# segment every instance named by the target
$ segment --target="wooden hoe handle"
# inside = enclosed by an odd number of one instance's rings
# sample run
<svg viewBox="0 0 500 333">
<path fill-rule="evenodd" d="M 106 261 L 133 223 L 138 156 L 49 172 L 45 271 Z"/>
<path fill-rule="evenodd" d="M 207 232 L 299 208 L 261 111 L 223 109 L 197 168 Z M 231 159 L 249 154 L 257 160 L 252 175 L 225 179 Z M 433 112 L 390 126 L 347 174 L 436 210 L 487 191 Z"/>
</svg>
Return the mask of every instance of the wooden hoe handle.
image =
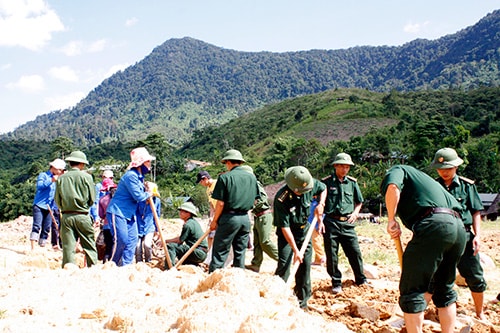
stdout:
<svg viewBox="0 0 500 333">
<path fill-rule="evenodd" d="M 158 216 L 152 199 L 150 197 L 148 200 L 151 208 L 156 226 L 164 249 L 167 263 L 169 269 L 171 269 L 173 265 L 172 264 L 171 259 L 169 255 L 167 246 L 163 237 L 160 225 Z"/>
</svg>

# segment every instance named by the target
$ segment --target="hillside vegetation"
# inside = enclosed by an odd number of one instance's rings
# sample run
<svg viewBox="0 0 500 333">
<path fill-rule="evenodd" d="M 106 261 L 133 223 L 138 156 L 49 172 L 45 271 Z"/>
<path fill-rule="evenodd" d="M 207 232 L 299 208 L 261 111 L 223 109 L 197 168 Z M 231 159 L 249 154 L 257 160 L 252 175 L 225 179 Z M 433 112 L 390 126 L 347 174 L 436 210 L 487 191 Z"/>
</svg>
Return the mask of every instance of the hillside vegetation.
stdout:
<svg viewBox="0 0 500 333">
<path fill-rule="evenodd" d="M 356 164 L 350 173 L 357 178 L 366 199 L 365 208 L 378 214 L 382 201 L 378 191 L 381 180 L 387 168 L 396 163 L 411 164 L 436 177 L 435 171 L 428 168 L 437 148 L 453 146 L 466 161 L 459 171 L 462 175 L 475 180 L 480 192 L 498 192 L 500 188 L 500 87 L 484 87 L 468 91 L 459 90 L 382 93 L 359 89 L 337 89 L 272 104 L 228 122 L 224 125 L 195 131 L 191 141 L 180 147 L 171 146 L 163 133 L 151 133 L 144 139 L 127 142 L 116 141 L 104 144 L 85 146 L 78 145 L 71 138 L 63 137 L 50 141 L 7 140 L 0 145 L 0 162 L 3 167 L 0 174 L 0 220 L 5 221 L 30 213 L 35 190 L 35 180 L 38 173 L 46 170 L 50 159 L 65 156 L 74 149 L 81 149 L 87 153 L 97 182 L 100 167 L 116 164 L 115 177 L 118 182 L 129 161 L 128 153 L 133 147 L 146 146 L 156 157 L 153 178 L 159 185 L 165 207 L 163 211 L 166 216 L 176 216 L 179 197 L 190 196 L 203 212 L 207 211 L 204 189 L 194 183 L 198 170 L 186 171 L 184 167 L 187 159 L 205 160 L 213 164 L 206 169 L 214 176 L 223 171 L 220 159 L 226 149 L 235 148 L 240 150 L 261 181 L 266 185 L 282 181 L 284 170 L 293 165 L 305 165 L 318 179 L 327 176 L 332 170 L 330 165 L 337 152 L 349 152 Z"/>
<path fill-rule="evenodd" d="M 399 47 L 381 46 L 377 47 L 365 46 L 339 50 L 316 50 L 278 53 L 266 52 L 243 52 L 221 48 L 192 38 L 172 39 L 157 47 L 144 59 L 107 79 L 72 109 L 55 111 L 38 118 L 1 137 L 7 139 L 49 141 L 61 136 L 71 138 L 75 144 L 84 146 L 116 141 L 127 142 L 145 138 L 150 133 L 161 133 L 169 144 L 185 144 L 193 133 L 208 126 L 219 125 L 272 103 L 338 88 L 357 88 L 380 92 L 461 89 L 467 90 L 484 86 L 498 86 L 500 82 L 500 9 L 483 18 L 475 25 L 436 40 L 415 40 Z"/>
</svg>

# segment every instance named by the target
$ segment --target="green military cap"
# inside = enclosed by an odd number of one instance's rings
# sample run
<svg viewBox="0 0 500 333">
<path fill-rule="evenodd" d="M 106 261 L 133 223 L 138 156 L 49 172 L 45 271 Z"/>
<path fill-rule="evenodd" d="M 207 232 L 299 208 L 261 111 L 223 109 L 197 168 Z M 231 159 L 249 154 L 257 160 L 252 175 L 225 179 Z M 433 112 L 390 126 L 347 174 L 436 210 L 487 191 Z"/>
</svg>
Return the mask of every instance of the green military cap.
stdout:
<svg viewBox="0 0 500 333">
<path fill-rule="evenodd" d="M 245 162 L 240 151 L 233 149 L 232 149 L 225 152 L 224 156 L 221 161 L 222 162 L 229 160 L 240 161 Z"/>
<path fill-rule="evenodd" d="M 339 164 L 354 165 L 354 164 L 350 155 L 346 153 L 340 153 L 336 155 L 335 159 L 332 164 L 335 165 L 335 164 Z"/>
<path fill-rule="evenodd" d="M 194 216 L 198 216 L 198 211 L 196 207 L 193 203 L 189 202 L 184 202 L 178 209 L 178 210 L 182 210 L 190 213 Z"/>
<path fill-rule="evenodd" d="M 241 165 L 240 167 L 241 169 L 250 173 L 253 174 L 253 168 L 251 166 L 244 164 L 246 165 Z"/>
<path fill-rule="evenodd" d="M 72 162 L 83 163 L 88 165 L 89 163 L 87 159 L 85 154 L 81 151 L 72 151 L 65 159 L 65 161 Z"/>
<path fill-rule="evenodd" d="M 312 190 L 314 183 L 313 185 L 314 180 L 307 168 L 300 166 L 289 167 L 285 172 L 285 181 L 287 185 L 292 191 L 297 192 L 302 194 L 308 192 Z"/>
<path fill-rule="evenodd" d="M 438 169 L 447 169 L 460 166 L 464 162 L 460 157 L 459 159 L 457 152 L 452 148 L 442 148 L 437 151 L 431 164 L 431 167 Z"/>
</svg>

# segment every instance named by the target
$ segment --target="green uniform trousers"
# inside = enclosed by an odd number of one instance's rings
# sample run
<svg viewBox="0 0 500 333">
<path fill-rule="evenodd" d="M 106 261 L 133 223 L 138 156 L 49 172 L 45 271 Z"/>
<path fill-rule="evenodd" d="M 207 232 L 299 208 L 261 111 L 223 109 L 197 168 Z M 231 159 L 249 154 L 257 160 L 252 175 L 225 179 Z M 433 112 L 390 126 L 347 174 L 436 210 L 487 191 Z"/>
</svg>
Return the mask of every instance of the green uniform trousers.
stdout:
<svg viewBox="0 0 500 333">
<path fill-rule="evenodd" d="M 479 253 L 474 256 L 473 243 L 474 235 L 471 231 L 467 231 L 467 241 L 464 252 L 459 262 L 457 267 L 459 272 L 461 276 L 465 278 L 466 283 L 472 292 L 485 292 L 487 285 L 484 276 L 482 267 L 480 263 L 480 257 Z"/>
<path fill-rule="evenodd" d="M 301 309 L 307 307 L 307 302 L 310 298 L 312 294 L 311 279 L 311 269 L 312 255 L 313 253 L 311 240 L 310 239 L 303 257 L 303 261 L 299 266 L 295 276 L 295 283 L 294 292 L 299 300 Z M 278 228 L 276 232 L 278 237 L 278 249 L 279 255 L 277 268 L 275 274 L 279 276 L 284 280 L 287 281 L 289 277 L 294 255 L 293 251 L 283 234 L 281 228 Z M 301 248 L 310 225 L 309 223 L 302 225 L 294 225 L 290 227 L 296 243 L 296 244 L 300 250 Z"/>
<path fill-rule="evenodd" d="M 448 214 L 435 214 L 426 217 L 413 225 L 413 236 L 406 248 L 403 257 L 403 264 L 399 287 L 400 291 L 399 305 L 404 313 L 418 313 L 426 310 L 427 304 L 424 298 L 424 293 L 428 290 L 431 280 L 434 286 L 432 299 L 437 308 L 448 307 L 456 301 L 456 293 L 453 289 L 456 276 L 456 268 L 465 247 L 466 235 L 462 221 L 458 218 Z"/>
<path fill-rule="evenodd" d="M 265 253 L 272 259 L 278 261 L 278 249 L 276 245 L 272 242 L 270 238 L 271 232 L 273 228 L 273 216 L 271 212 L 270 212 L 254 218 L 253 234 L 254 236 L 254 255 L 251 264 L 255 266 L 260 267 L 263 261 L 263 253 Z"/>
<path fill-rule="evenodd" d="M 233 262 L 233 267 L 241 268 L 245 268 L 245 255 L 248 244 L 249 233 L 251 228 L 250 220 L 247 213 L 243 214 L 234 214 L 224 213 L 220 216 L 214 239 L 212 249 L 212 257 L 209 268 L 210 273 L 223 267 L 232 245 L 234 257 Z"/>
<path fill-rule="evenodd" d="M 76 214 L 63 214 L 61 222 L 60 234 L 63 250 L 62 249 L 63 255 L 62 267 L 68 263 L 76 264 L 75 257 L 75 249 L 78 238 L 85 253 L 86 261 L 88 268 L 98 262 L 97 250 L 92 220 L 90 215 Z"/>
<path fill-rule="evenodd" d="M 345 221 L 339 221 L 326 216 L 324 221 L 325 229 L 325 233 L 323 234 L 326 259 L 326 268 L 332 282 L 332 287 L 337 287 L 342 285 L 342 275 L 340 270 L 338 267 L 338 257 L 339 245 L 341 246 L 348 260 L 354 274 L 356 284 L 362 284 L 366 282 L 366 277 L 363 271 L 363 263 L 357 235 L 355 231 L 355 224 L 351 224 Z"/>
<path fill-rule="evenodd" d="M 166 245 L 173 265 L 175 265 L 176 258 L 182 258 L 186 252 L 187 253 L 190 248 L 190 246 L 186 244 L 170 243 Z M 206 259 L 207 253 L 200 248 L 196 248 L 184 261 L 183 264 L 190 264 L 195 265 L 202 262 Z M 168 268 L 167 264 L 164 268 Z"/>
</svg>

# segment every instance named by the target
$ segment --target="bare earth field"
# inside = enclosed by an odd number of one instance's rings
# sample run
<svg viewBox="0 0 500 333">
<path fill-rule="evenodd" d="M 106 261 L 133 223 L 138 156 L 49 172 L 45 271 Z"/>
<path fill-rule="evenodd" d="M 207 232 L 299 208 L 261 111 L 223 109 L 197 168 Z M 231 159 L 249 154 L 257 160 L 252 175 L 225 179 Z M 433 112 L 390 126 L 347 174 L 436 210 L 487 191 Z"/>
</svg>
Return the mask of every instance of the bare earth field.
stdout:
<svg viewBox="0 0 500 333">
<path fill-rule="evenodd" d="M 351 332 L 405 332 L 397 302 L 398 294 L 399 265 L 393 243 L 385 233 L 385 225 L 363 223 L 357 227 L 365 264 L 374 275 L 370 286 L 356 287 L 352 281 L 352 275 L 342 254 L 341 263 L 343 271 L 343 293 L 336 295 L 331 294 L 331 284 L 325 268 L 321 266 L 312 266 L 313 294 L 308 312 L 299 309 L 297 301 L 287 286 L 273 274 L 276 263 L 267 258 L 259 274 L 239 269 L 226 269 L 208 274 L 200 267 L 186 266 L 168 271 L 163 270 L 163 259 L 157 258 L 150 264 L 141 263 L 119 268 L 110 263 L 97 265 L 91 268 L 83 268 L 83 255 L 78 254 L 78 264 L 61 268 L 62 253 L 49 247 L 30 249 L 28 237 L 31 229 L 31 217 L 21 217 L 13 221 L 0 224 L 0 332 L 113 332 Z M 500 332 L 500 305 L 488 303 L 500 290 L 500 258 L 499 245 L 500 223 L 486 222 L 483 226 L 482 249 L 485 259 L 483 267 L 489 287 L 485 294 L 485 313 L 489 322 L 481 322 L 475 319 L 470 293 L 466 287 L 456 286 L 459 295 L 457 332 Z M 178 220 L 161 220 L 164 238 L 177 236 L 182 225 Z M 432 304 L 427 311 L 424 332 L 440 332 Z M 411 235 L 406 231 L 403 235 L 403 247 Z M 247 263 L 251 261 L 252 251 L 247 251 Z"/>
</svg>

